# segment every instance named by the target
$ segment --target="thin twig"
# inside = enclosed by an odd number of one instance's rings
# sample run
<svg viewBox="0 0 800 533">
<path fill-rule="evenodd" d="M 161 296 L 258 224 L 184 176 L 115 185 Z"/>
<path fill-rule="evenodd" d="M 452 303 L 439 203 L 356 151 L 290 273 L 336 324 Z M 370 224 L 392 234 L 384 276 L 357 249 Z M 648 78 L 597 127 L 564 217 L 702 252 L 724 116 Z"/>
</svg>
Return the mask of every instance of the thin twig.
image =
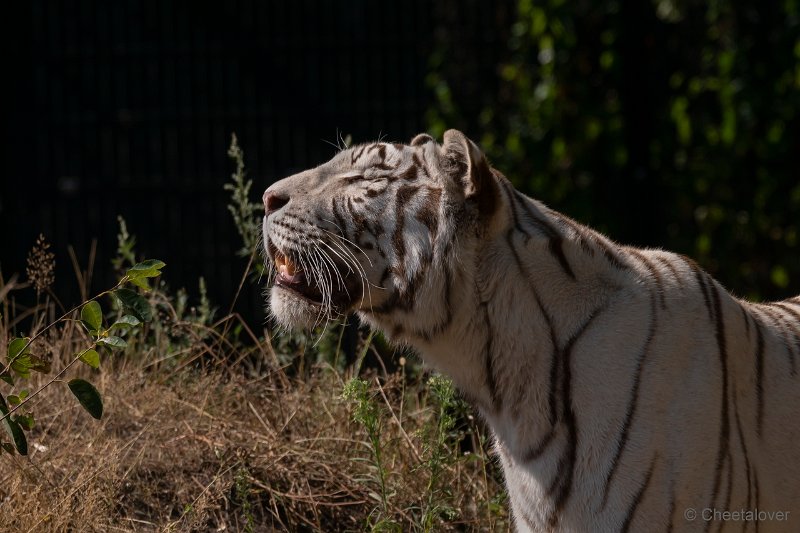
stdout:
<svg viewBox="0 0 800 533">
<path fill-rule="evenodd" d="M 423 460 L 416 447 L 403 427 L 397 416 L 396 416 L 392 407 L 377 376 L 374 378 L 377 386 L 386 404 L 393 419 L 412 451 L 419 464 L 423 462 Z"/>
</svg>

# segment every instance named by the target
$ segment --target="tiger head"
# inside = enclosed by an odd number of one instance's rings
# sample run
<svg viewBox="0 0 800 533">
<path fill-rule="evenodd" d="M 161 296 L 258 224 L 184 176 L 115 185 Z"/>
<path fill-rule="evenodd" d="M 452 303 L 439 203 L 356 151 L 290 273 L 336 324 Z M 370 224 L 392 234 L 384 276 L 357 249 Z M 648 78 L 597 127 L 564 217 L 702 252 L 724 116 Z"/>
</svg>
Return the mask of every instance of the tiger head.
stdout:
<svg viewBox="0 0 800 533">
<path fill-rule="evenodd" d="M 263 224 L 264 250 L 274 281 L 271 291 L 271 311 L 280 324 L 290 328 L 308 327 L 354 311 L 369 323 L 395 335 L 431 336 L 446 327 L 461 299 L 464 285 L 474 287 L 478 274 L 472 267 L 488 232 L 492 232 L 500 202 L 497 179 L 479 148 L 458 130 L 448 130 L 441 146 L 426 134 L 417 135 L 408 145 L 377 143 L 355 146 L 344 150 L 324 164 L 276 182 L 266 190 L 263 197 L 266 213 Z"/>
</svg>

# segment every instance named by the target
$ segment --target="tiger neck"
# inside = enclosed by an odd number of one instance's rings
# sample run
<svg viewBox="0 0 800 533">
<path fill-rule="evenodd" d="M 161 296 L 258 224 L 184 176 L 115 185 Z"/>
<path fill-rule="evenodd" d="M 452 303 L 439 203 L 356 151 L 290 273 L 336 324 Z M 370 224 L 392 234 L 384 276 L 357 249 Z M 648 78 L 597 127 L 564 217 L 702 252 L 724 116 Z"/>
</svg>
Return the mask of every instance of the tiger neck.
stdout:
<svg viewBox="0 0 800 533">
<path fill-rule="evenodd" d="M 460 255 L 462 268 L 448 273 L 447 280 L 462 290 L 448 289 L 448 318 L 445 326 L 424 335 L 405 335 L 404 339 L 421 353 L 425 362 L 451 377 L 464 396 L 479 408 L 506 449 L 513 457 L 531 455 L 530 442 L 547 443 L 558 429 L 566 410 L 558 392 L 568 386 L 569 369 L 565 358 L 570 338 L 592 318 L 627 281 L 605 256 L 614 255 L 615 245 L 600 235 L 511 190 L 505 196 L 508 218 L 490 237 L 477 243 L 471 253 Z M 439 315 L 436 301 L 422 301 L 416 315 L 425 318 Z M 590 240 L 594 249 L 607 247 L 607 254 L 588 253 Z M 420 294 L 440 295 L 441 291 L 424 291 Z"/>
</svg>

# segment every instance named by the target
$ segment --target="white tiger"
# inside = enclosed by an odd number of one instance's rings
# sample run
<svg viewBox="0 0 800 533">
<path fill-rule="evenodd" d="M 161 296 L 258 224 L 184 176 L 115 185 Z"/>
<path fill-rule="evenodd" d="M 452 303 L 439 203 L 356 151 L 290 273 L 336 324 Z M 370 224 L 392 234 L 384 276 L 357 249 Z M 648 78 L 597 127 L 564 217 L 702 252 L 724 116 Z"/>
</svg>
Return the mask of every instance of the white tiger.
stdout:
<svg viewBox="0 0 800 533">
<path fill-rule="evenodd" d="M 626 248 L 519 193 L 461 132 L 449 130 L 441 146 L 424 133 L 407 145 L 376 143 L 345 149 L 327 163 L 272 184 L 265 192 L 264 250 L 277 269 L 270 302 L 275 318 L 288 327 L 307 326 L 350 311 L 393 338 L 416 348 L 427 363 L 448 375 L 485 418 L 493 432 L 506 480 L 516 528 L 520 531 L 800 531 L 800 392 L 796 360 L 800 352 L 800 299 L 757 305 L 734 298 L 690 259 L 663 251 Z"/>
</svg>

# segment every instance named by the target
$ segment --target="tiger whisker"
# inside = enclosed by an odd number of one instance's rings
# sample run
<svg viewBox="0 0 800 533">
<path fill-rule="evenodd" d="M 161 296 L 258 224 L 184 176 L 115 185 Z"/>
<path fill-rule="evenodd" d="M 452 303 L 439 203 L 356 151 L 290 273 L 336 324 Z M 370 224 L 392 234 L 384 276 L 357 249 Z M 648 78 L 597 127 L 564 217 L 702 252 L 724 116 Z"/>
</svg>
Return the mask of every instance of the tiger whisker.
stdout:
<svg viewBox="0 0 800 533">
<path fill-rule="evenodd" d="M 335 262 L 324 249 L 319 248 L 318 252 L 323 260 L 331 267 L 336 275 L 337 279 L 337 283 L 340 288 L 345 288 L 346 290 L 346 285 L 342 276 L 337 267 Z M 323 245 L 330 248 L 324 241 L 319 240 L 317 245 Z M 348 273 L 352 272 L 348 264 Z"/>
<path fill-rule="evenodd" d="M 368 255 L 359 245 L 347 238 L 342 235 L 332 232 L 324 228 L 321 228 L 322 230 L 347 243 L 351 245 L 364 255 L 370 266 L 374 266 L 371 260 Z"/>
<path fill-rule="evenodd" d="M 351 260 L 359 275 L 362 287 L 362 295 L 366 292 L 370 302 L 372 301 L 371 294 L 371 286 L 375 286 L 369 280 L 364 269 L 357 261 L 354 255 L 347 250 L 342 244 L 334 241 L 332 244 L 344 253 L 349 254 L 347 259 L 333 249 L 328 243 L 323 243 L 327 246 L 339 257 L 344 261 L 349 264 Z M 364 290 L 366 285 L 366 291 Z"/>
</svg>

